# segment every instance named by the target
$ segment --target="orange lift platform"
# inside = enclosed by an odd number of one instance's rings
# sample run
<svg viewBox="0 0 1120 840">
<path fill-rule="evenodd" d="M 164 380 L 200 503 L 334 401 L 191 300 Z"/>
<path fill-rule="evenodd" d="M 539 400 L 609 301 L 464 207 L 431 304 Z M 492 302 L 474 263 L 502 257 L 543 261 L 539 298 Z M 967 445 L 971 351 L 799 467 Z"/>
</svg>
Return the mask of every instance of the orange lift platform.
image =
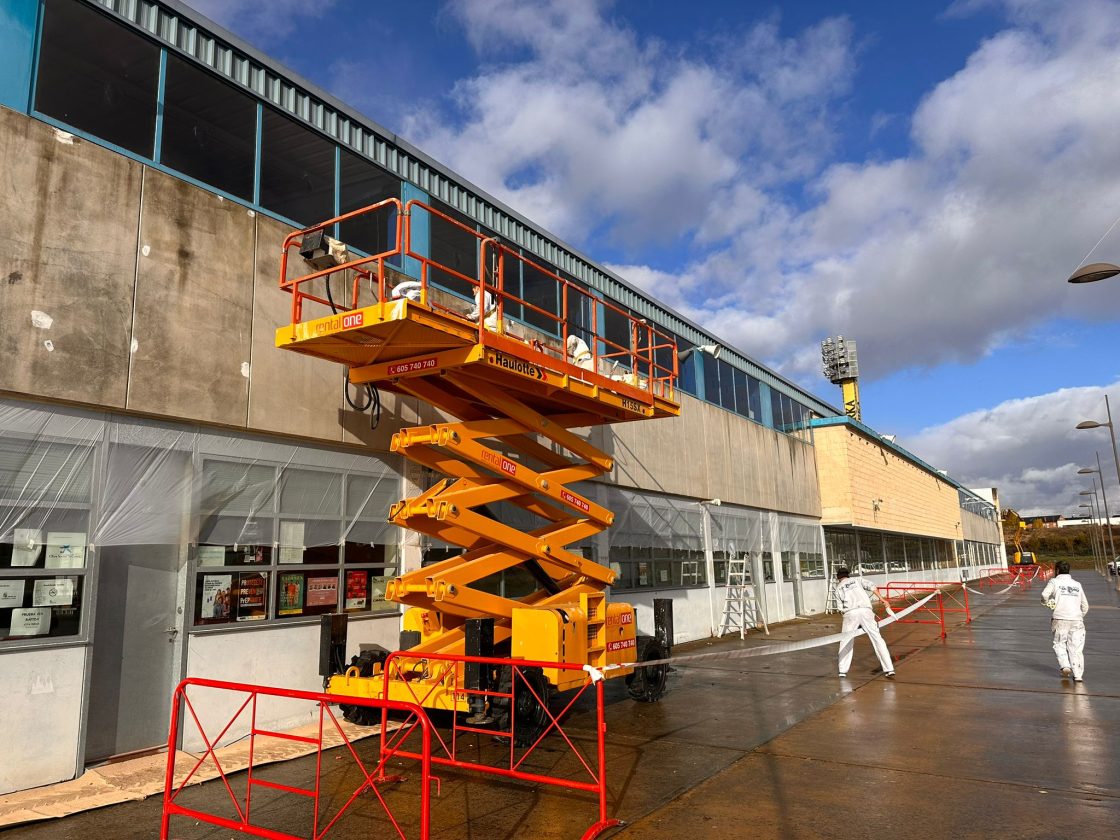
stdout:
<svg viewBox="0 0 1120 840">
<path fill-rule="evenodd" d="M 390 199 L 292 234 L 283 242 L 280 287 L 292 295 L 291 322 L 276 330 L 276 347 L 346 365 L 350 384 L 419 398 L 447 417 L 447 422 L 402 429 L 393 436 L 392 450 L 442 476 L 426 491 L 392 505 L 388 521 L 463 549 L 460 555 L 402 574 L 387 583 L 384 597 L 409 607 L 402 622 L 411 653 L 463 654 L 471 619 L 492 619 L 494 649 L 515 658 L 602 666 L 660 658 L 656 641 L 637 638 L 632 606 L 605 600 L 614 572 L 570 548 L 609 527 L 614 515 L 589 497 L 578 483 L 609 473 L 613 460 L 574 429 L 678 415 L 676 346 L 671 337 L 545 265 L 421 202 Z M 478 270 L 465 272 L 412 249 L 411 230 L 418 217 L 434 232 L 437 228 L 473 244 Z M 355 256 L 332 233 L 362 215 L 391 232 L 386 250 L 370 256 Z M 381 697 L 383 683 L 376 662 L 369 674 L 354 666 L 330 678 L 331 694 Z M 503 597 L 491 583 L 513 566 L 529 571 L 536 590 L 519 598 Z M 432 685 L 423 694 L 424 706 L 479 713 L 462 693 Z M 540 525 L 523 531 L 500 522 L 487 507 L 503 502 L 518 506 Z M 640 668 L 631 692 L 637 699 L 655 700 L 663 687 L 664 673 Z M 586 676 L 576 670 L 546 669 L 543 676 L 551 690 L 566 690 Z M 416 701 L 416 686 L 399 686 L 397 680 L 384 682 L 389 699 Z M 408 680 L 439 682 L 421 666 Z M 347 291 L 338 302 L 331 290 L 331 280 Z M 609 672 L 635 681 L 634 668 Z M 419 269 L 410 276 L 399 270 L 405 263 Z"/>
</svg>

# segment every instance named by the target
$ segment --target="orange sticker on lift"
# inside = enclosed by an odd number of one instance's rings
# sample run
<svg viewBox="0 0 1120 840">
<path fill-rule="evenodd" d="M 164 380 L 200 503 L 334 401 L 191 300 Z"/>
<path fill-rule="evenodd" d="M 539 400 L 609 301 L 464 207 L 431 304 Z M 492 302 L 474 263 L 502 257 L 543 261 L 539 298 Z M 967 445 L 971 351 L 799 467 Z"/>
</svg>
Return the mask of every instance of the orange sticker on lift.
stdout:
<svg viewBox="0 0 1120 840">
<path fill-rule="evenodd" d="M 634 616 L 633 612 L 627 611 L 608 615 L 606 623 L 608 626 L 619 625 L 627 625 L 633 623 Z"/>
<path fill-rule="evenodd" d="M 578 497 L 570 492 L 565 490 L 560 490 L 560 496 L 563 501 L 586 512 L 590 512 L 590 504 L 583 499 Z"/>
<path fill-rule="evenodd" d="M 610 652 L 636 647 L 636 639 L 624 639 L 607 643 L 607 651 Z"/>
</svg>

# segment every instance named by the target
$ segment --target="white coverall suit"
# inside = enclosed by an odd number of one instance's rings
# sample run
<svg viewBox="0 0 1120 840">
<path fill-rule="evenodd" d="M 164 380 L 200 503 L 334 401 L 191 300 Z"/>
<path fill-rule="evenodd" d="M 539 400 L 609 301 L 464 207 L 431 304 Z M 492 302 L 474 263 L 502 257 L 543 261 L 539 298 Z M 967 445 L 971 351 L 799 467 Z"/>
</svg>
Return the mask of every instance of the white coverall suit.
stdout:
<svg viewBox="0 0 1120 840">
<path fill-rule="evenodd" d="M 871 596 L 875 594 L 874 586 L 864 580 L 849 577 L 840 580 L 836 587 L 836 598 L 843 615 L 842 632 L 846 634 L 859 628 L 863 629 L 870 641 L 884 673 L 893 674 L 894 668 L 888 648 L 880 633 L 872 607 Z M 853 657 L 855 636 L 842 642 L 839 649 L 839 675 L 846 675 Z"/>
<path fill-rule="evenodd" d="M 1090 608 L 1081 585 L 1068 574 L 1056 575 L 1050 580 L 1041 595 L 1042 603 L 1048 605 L 1052 602 L 1054 611 L 1052 621 L 1053 647 L 1061 670 L 1071 669 L 1074 681 L 1082 681 L 1084 669 L 1084 658 L 1083 653 L 1086 634 L 1083 619 Z"/>
</svg>

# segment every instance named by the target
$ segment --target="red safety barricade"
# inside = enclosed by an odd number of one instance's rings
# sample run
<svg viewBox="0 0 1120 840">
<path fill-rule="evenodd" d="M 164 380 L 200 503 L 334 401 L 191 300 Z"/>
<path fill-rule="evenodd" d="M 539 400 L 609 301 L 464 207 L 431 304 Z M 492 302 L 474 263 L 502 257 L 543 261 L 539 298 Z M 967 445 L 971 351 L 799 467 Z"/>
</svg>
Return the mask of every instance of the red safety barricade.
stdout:
<svg viewBox="0 0 1120 840">
<path fill-rule="evenodd" d="M 449 738 L 435 731 L 436 747 L 431 759 L 432 764 L 596 794 L 598 801 L 598 818 L 581 837 L 586 840 L 597 837 L 604 831 L 624 823 L 607 815 L 604 694 L 603 681 L 588 674 L 582 685 L 572 690 L 558 714 L 548 708 L 547 690 L 542 698 L 540 671 L 585 671 L 577 664 L 430 653 L 420 654 L 399 651 L 391 653 L 384 664 L 385 692 L 389 692 L 391 680 L 398 689 L 403 683 L 412 694 L 410 701 L 420 704 L 437 688 L 458 698 L 482 697 L 492 704 L 502 704 L 509 709 L 509 730 L 472 726 L 457 715 L 451 715 Z M 571 764 L 576 778 L 526 770 L 527 762 L 547 736 L 552 740 L 562 739 L 575 759 Z M 560 720 L 588 693 L 593 694 L 596 708 L 595 741 L 584 748 L 595 750 L 592 759 L 578 745 L 587 737 L 564 731 Z M 483 688 L 466 687 L 466 664 L 476 664 L 508 670 L 508 685 Z M 534 737 L 517 736 L 519 699 L 537 704 L 543 729 Z M 416 758 L 416 754 L 402 748 L 414 731 L 414 726 L 404 726 L 392 733 L 382 730 L 382 750 L 384 754 Z M 486 754 L 469 735 L 508 740 L 508 750 L 503 746 Z M 548 764 L 558 766 L 555 749 L 548 754 Z"/>
<path fill-rule="evenodd" d="M 964 614 L 964 623 L 971 623 L 971 616 L 967 588 L 958 582 L 936 581 L 895 581 L 878 588 L 880 595 L 887 601 L 898 601 L 906 604 L 920 599 L 931 593 L 935 596 L 924 606 L 905 618 L 897 620 L 901 623 L 931 623 L 940 625 L 942 638 L 946 635 L 945 618 L 947 614 Z M 929 616 L 915 619 L 918 615 Z"/>
<path fill-rule="evenodd" d="M 431 739 L 432 728 L 426 712 L 418 704 L 362 698 L 345 698 L 348 704 L 380 709 L 386 717 L 389 711 L 403 713 L 409 732 L 419 732 L 420 742 L 419 752 L 400 754 L 382 742 L 377 768 L 368 769 L 359 757 L 331 707 L 341 699 L 334 695 L 188 677 L 179 684 L 173 696 L 160 838 L 167 840 L 172 816 L 181 816 L 271 840 L 309 840 L 303 837 L 269 828 L 252 822 L 252 795 L 255 788 L 266 788 L 309 798 L 313 801 L 311 840 L 322 839 L 367 789 L 374 795 L 397 838 L 406 838 L 403 828 L 378 789 L 379 784 L 400 781 L 400 776 L 387 776 L 384 770 L 388 759 L 402 756 L 420 761 L 420 788 L 419 839 L 428 840 L 430 829 Z M 259 738 L 293 741 L 316 746 L 316 768 L 313 788 L 302 788 L 254 778 L 254 749 Z M 321 813 L 324 795 L 321 789 L 323 734 L 332 726 L 361 772 L 362 781 L 336 813 L 328 819 Z M 258 703 L 261 698 L 279 698 L 316 703 L 318 707 L 318 734 L 315 738 L 258 728 Z M 237 819 L 231 819 L 182 805 L 176 801 L 207 760 L 211 760 L 228 795 Z M 247 772 L 244 801 L 237 795 L 217 753 L 218 745 L 247 711 L 249 719 L 249 752 Z M 244 700 L 216 735 L 208 734 L 187 689 L 199 689 L 244 694 Z M 175 769 L 182 713 L 186 709 L 206 750 L 185 776 L 176 784 Z"/>
</svg>

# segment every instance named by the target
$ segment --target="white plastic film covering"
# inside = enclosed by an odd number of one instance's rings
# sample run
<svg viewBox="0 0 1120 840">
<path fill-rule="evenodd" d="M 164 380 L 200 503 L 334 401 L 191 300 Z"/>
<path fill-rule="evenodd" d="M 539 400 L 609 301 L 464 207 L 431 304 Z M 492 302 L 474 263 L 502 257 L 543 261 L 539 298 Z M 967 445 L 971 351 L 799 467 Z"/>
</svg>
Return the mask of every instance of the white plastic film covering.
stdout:
<svg viewBox="0 0 1120 840">
<path fill-rule="evenodd" d="M 611 546 L 622 546 L 690 551 L 703 551 L 702 509 L 696 502 L 672 497 L 638 493 L 633 491 L 609 488 L 606 506 L 616 514 L 615 522 L 607 532 Z"/>
<path fill-rule="evenodd" d="M 764 512 L 741 508 L 725 506 L 710 507 L 712 546 L 717 558 L 728 557 L 732 555 L 742 556 L 744 552 L 757 552 L 762 550 Z"/>
<path fill-rule="evenodd" d="M 14 401 L 0 399 L 0 542 L 13 544 L 53 532 L 81 533 L 89 546 L 182 545 L 199 541 L 221 543 L 271 543 L 281 539 L 277 523 L 297 522 L 302 546 L 336 545 L 342 542 L 395 543 L 397 530 L 385 522 L 389 505 L 400 497 L 400 476 L 374 457 L 206 430 L 197 427 L 63 408 L 45 409 Z"/>
</svg>

